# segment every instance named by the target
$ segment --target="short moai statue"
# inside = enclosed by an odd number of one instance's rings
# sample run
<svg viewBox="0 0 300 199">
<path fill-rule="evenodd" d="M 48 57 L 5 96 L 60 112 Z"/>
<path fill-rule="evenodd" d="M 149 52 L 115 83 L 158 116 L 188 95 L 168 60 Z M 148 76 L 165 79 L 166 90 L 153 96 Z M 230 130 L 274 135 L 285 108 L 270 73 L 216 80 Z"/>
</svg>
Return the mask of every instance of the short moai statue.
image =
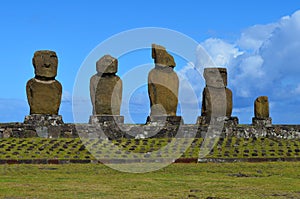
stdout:
<svg viewBox="0 0 300 199">
<path fill-rule="evenodd" d="M 120 112 L 122 97 L 122 81 L 118 75 L 116 75 L 118 68 L 118 60 L 110 55 L 105 55 L 96 62 L 96 68 L 97 74 L 93 75 L 90 80 L 90 96 L 93 107 L 93 116 L 90 117 L 90 123 L 102 123 L 106 121 L 113 121 L 119 123 L 124 123 L 124 117 L 120 116 Z"/>
<path fill-rule="evenodd" d="M 199 117 L 197 123 L 200 124 L 209 124 L 211 120 L 223 118 L 224 122 L 227 124 L 231 124 L 235 125 L 238 124 L 238 118 L 234 117 L 231 117 L 232 111 L 232 91 L 227 88 L 227 68 L 204 68 L 204 77 L 206 84 L 206 86 L 203 91 L 202 96 L 202 104 L 201 117 Z"/>
<path fill-rule="evenodd" d="M 177 108 L 178 102 L 178 98 L 179 80 L 177 75 L 173 68 L 176 66 L 173 56 L 169 54 L 163 46 L 152 44 L 152 58 L 154 59 L 155 67 L 149 72 L 148 77 L 148 91 L 150 102 L 150 107 L 151 111 L 150 115 L 147 119 L 147 123 L 155 121 L 164 120 L 170 123 L 175 123 L 175 124 L 183 122 L 182 118 L 176 115 Z"/>
<path fill-rule="evenodd" d="M 62 118 L 58 114 L 61 102 L 62 92 L 62 85 L 55 78 L 57 74 L 58 60 L 56 53 L 53 51 L 45 50 L 35 51 L 32 61 L 34 67 L 35 77 L 31 79 L 27 82 L 26 89 L 27 97 L 30 108 L 30 115 L 25 117 L 25 123 L 31 123 L 38 122 L 38 120 L 48 121 L 49 123 L 53 122 L 56 126 L 57 123 L 62 123 Z"/>
<path fill-rule="evenodd" d="M 272 122 L 272 120 L 269 116 L 269 104 L 268 97 L 266 96 L 261 96 L 257 98 L 256 99 L 254 103 L 254 115 L 255 115 L 252 119 L 252 124 L 256 126 L 271 126 Z"/>
</svg>

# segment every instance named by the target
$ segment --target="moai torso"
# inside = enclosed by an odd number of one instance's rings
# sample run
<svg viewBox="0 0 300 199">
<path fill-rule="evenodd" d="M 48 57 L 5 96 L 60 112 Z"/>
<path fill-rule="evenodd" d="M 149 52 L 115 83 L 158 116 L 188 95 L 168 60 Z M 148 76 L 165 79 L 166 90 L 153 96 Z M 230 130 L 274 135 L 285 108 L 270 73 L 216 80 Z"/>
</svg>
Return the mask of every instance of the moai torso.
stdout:
<svg viewBox="0 0 300 199">
<path fill-rule="evenodd" d="M 116 75 L 118 65 L 118 61 L 114 58 L 109 55 L 104 55 L 96 64 L 97 74 L 91 77 L 90 82 L 90 95 L 93 106 L 93 115 L 120 115 L 120 111 L 122 96 L 122 81 L 119 76 Z"/>
<path fill-rule="evenodd" d="M 258 97 L 255 101 L 254 106 L 254 110 L 255 118 L 260 119 L 264 119 L 269 118 L 269 106 L 268 97 L 266 96 L 262 96 Z"/>
<path fill-rule="evenodd" d="M 179 82 L 177 74 L 175 73 L 173 69 L 175 66 L 174 58 L 169 54 L 167 53 L 165 48 L 161 46 L 153 44 L 152 47 L 152 57 L 155 62 L 155 68 L 150 71 L 148 77 L 148 92 L 150 100 L 151 116 L 158 116 L 163 115 L 172 116 L 176 116 L 176 112 L 178 103 L 178 94 Z"/>
<path fill-rule="evenodd" d="M 219 89 L 211 87 L 210 88 L 206 87 L 205 87 L 203 91 L 202 113 L 202 116 L 208 116 L 208 117 L 212 116 L 212 115 L 217 117 L 222 116 L 230 117 L 232 112 L 232 103 L 231 98 L 232 100 L 232 94 L 231 90 L 227 88 L 223 89 Z"/>
<path fill-rule="evenodd" d="M 90 97 L 92 104 L 93 108 L 92 113 L 93 111 L 93 115 L 96 115 L 95 104 L 95 99 L 97 86 L 99 81 L 101 77 L 101 74 L 97 74 L 93 75 L 90 79 Z"/>
<path fill-rule="evenodd" d="M 216 117 L 223 117 L 221 116 L 231 117 L 232 111 L 232 93 L 230 89 L 226 88 L 227 84 L 227 73 L 226 68 L 205 68 L 204 71 L 204 77 L 206 82 L 206 86 L 203 91 L 202 98 L 202 110 L 201 115 L 210 118 L 211 116 Z"/>
<path fill-rule="evenodd" d="M 56 74 L 57 76 L 57 71 L 58 61 L 56 53 L 52 51 L 42 50 L 44 51 L 39 51 L 35 52 L 33 59 L 33 63 L 35 71 L 35 77 L 31 79 L 27 82 L 26 89 L 27 97 L 30 108 L 30 114 L 49 114 L 58 115 L 60 105 L 61 101 L 62 91 L 62 87 L 59 81 L 55 80 Z"/>
</svg>

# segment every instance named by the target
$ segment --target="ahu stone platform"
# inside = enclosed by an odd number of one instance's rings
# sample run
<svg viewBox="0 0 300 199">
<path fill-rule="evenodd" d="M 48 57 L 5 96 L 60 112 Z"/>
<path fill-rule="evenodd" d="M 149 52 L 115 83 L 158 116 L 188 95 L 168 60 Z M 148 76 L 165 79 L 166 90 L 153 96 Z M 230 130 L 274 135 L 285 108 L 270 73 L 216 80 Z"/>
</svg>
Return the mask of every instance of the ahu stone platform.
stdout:
<svg viewBox="0 0 300 199">
<path fill-rule="evenodd" d="M 300 125 L 274 125 L 268 126 L 256 125 L 258 126 L 241 124 L 237 125 L 225 125 L 221 130 L 213 127 L 214 126 L 191 124 L 161 124 L 157 123 L 137 124 L 129 124 L 110 122 L 106 122 L 98 124 L 78 124 L 66 123 L 51 125 L 37 125 L 30 123 L 22 123 L 14 122 L 12 123 L 0 123 L 0 138 L 28 138 L 32 137 L 53 138 L 77 138 L 75 137 L 88 138 L 113 139 L 130 138 L 140 139 L 147 138 L 194 138 L 217 137 L 224 137 L 251 138 L 265 137 L 277 139 L 300 139 Z"/>
</svg>

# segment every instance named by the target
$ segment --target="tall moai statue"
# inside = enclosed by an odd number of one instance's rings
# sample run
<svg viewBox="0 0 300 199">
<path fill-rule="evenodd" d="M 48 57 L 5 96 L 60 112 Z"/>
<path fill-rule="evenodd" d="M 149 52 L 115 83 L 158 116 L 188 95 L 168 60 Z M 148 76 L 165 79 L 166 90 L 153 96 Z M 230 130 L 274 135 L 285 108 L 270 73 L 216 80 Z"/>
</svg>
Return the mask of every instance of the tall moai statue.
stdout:
<svg viewBox="0 0 300 199">
<path fill-rule="evenodd" d="M 272 120 L 269 116 L 269 104 L 268 97 L 266 96 L 261 96 L 257 98 L 256 99 L 254 103 L 254 115 L 255 115 L 252 119 L 252 124 L 256 126 L 271 126 L 272 122 Z"/>
<path fill-rule="evenodd" d="M 118 68 L 118 60 L 110 55 L 105 55 L 96 62 L 96 68 L 97 74 L 93 75 L 90 80 L 90 96 L 93 107 L 93 115 L 90 119 L 90 123 L 101 123 L 107 120 L 110 121 L 114 120 L 119 123 L 124 123 L 124 117 L 120 116 L 120 112 L 122 97 L 122 81 L 118 75 L 116 75 Z"/>
<path fill-rule="evenodd" d="M 25 117 L 25 122 L 42 119 L 39 117 L 45 117 L 41 120 L 53 119 L 62 122 L 61 116 L 58 115 L 59 110 L 61 102 L 62 92 L 62 85 L 55 78 L 57 74 L 58 60 L 56 53 L 53 51 L 45 50 L 35 51 L 32 61 L 34 68 L 35 77 L 31 79 L 27 82 L 26 89 L 27 97 L 30 108 L 30 116 Z"/>
<path fill-rule="evenodd" d="M 239 120 L 235 117 L 231 117 L 232 111 L 232 91 L 227 88 L 227 68 L 204 68 L 204 77 L 206 84 L 206 86 L 203 91 L 202 96 L 202 104 L 201 117 L 199 117 L 197 123 L 200 124 L 210 124 L 211 119 L 223 117 L 226 123 L 230 123 L 237 124 Z"/>
<path fill-rule="evenodd" d="M 178 102 L 178 98 L 179 80 L 177 75 L 173 68 L 176 66 L 173 56 L 169 54 L 163 46 L 152 44 L 152 58 L 154 59 L 155 67 L 149 72 L 148 77 L 148 92 L 150 100 L 150 108 L 151 110 L 150 117 L 147 118 L 147 123 L 161 118 L 166 118 L 167 122 L 175 123 L 182 122 L 182 118 L 177 116 L 176 115 L 177 108 Z"/>
</svg>

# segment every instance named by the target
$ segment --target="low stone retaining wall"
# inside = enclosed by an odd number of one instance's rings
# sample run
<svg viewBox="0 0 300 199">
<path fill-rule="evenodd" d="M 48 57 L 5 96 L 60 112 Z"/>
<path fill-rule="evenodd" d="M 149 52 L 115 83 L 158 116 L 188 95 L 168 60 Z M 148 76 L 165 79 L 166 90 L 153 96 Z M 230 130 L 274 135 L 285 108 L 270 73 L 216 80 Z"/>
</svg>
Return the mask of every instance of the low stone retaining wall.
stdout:
<svg viewBox="0 0 300 199">
<path fill-rule="evenodd" d="M 136 160 L 112 159 L 102 160 L 85 160 L 71 159 L 67 160 L 49 159 L 36 159 L 18 160 L 14 159 L 8 160 L 1 160 L 0 158 L 0 165 L 3 164 L 85 164 L 89 163 L 100 164 L 121 164 L 144 163 L 154 163 L 158 164 L 157 160 L 153 161 L 153 160 L 146 161 Z M 210 162 L 215 163 L 223 163 L 246 162 L 250 162 L 254 163 L 263 162 L 295 162 L 300 161 L 300 158 L 205 158 L 201 159 L 193 158 L 178 158 L 172 163 L 206 163 Z M 168 163 L 171 161 L 164 159 L 162 159 L 160 163 Z"/>
<path fill-rule="evenodd" d="M 54 125 L 41 126 L 32 124 L 16 123 L 0 123 L 0 138 L 7 138 L 11 137 L 18 138 L 36 137 L 51 138 L 73 138 L 80 137 L 109 139 L 132 138 L 170 138 L 177 137 L 179 138 L 184 137 L 191 138 L 217 137 L 215 136 L 226 137 L 248 138 L 259 137 L 265 137 L 277 139 L 300 139 L 300 125 L 273 125 L 269 127 L 246 125 L 232 125 L 224 126 L 222 132 L 216 132 L 210 129 L 214 128 L 203 125 L 184 124 L 178 125 L 169 125 L 149 124 L 145 125 L 139 124 L 118 124 L 114 123 L 92 124 L 73 124 L 69 123 Z"/>
</svg>

